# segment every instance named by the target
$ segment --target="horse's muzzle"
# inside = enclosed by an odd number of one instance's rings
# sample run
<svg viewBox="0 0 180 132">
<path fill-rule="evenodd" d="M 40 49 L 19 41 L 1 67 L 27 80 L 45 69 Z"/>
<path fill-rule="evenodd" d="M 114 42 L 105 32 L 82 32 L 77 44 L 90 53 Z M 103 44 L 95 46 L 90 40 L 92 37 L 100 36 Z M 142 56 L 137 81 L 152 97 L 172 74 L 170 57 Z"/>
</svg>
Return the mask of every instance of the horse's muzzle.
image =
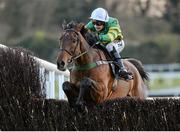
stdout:
<svg viewBox="0 0 180 132">
<path fill-rule="evenodd" d="M 57 68 L 61 71 L 65 71 L 66 70 L 65 63 L 64 61 L 57 61 Z"/>
</svg>

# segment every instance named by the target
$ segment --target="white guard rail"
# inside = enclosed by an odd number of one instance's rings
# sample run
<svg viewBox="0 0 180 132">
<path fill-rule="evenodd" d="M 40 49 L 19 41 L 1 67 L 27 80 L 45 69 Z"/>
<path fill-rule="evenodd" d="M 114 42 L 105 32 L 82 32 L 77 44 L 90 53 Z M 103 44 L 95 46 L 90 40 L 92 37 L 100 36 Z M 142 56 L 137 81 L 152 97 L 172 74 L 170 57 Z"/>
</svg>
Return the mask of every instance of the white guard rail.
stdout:
<svg viewBox="0 0 180 132">
<path fill-rule="evenodd" d="M 45 86 L 46 98 L 59 99 L 66 99 L 66 97 L 62 89 L 62 86 L 63 82 L 69 80 L 69 73 L 68 71 L 62 72 L 58 70 L 56 65 L 47 61 L 41 59 L 36 57 L 34 57 L 40 65 L 40 76 L 42 84 L 43 85 Z M 0 44 L 0 48 L 8 48 L 7 46 Z"/>
<path fill-rule="evenodd" d="M 66 99 L 66 97 L 62 89 L 62 86 L 63 82 L 69 80 L 69 73 L 68 71 L 62 72 L 58 70 L 56 65 L 41 59 L 37 58 L 34 58 L 39 62 L 40 66 L 40 73 L 42 81 L 42 83 L 45 82 L 45 85 L 44 83 L 46 90 L 46 97 L 48 98 L 65 99 Z"/>
</svg>

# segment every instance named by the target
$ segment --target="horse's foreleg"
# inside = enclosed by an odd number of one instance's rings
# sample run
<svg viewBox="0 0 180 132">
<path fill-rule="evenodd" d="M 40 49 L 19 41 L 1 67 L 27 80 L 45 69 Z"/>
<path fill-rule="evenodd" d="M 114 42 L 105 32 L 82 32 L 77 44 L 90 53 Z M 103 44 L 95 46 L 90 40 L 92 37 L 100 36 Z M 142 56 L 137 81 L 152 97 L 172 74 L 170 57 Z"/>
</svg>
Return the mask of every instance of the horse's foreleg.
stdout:
<svg viewBox="0 0 180 132">
<path fill-rule="evenodd" d="M 86 105 L 87 97 L 90 97 L 91 80 L 92 79 L 86 78 L 84 78 L 80 83 L 80 88 L 79 95 L 76 102 L 76 106 L 78 110 L 78 112 L 79 112 L 84 115 L 87 114 L 88 111 Z"/>
<path fill-rule="evenodd" d="M 82 80 L 80 84 L 80 88 L 79 95 L 76 102 L 77 105 L 84 105 L 85 101 L 85 97 L 90 96 L 89 93 L 89 92 L 91 85 L 91 80 L 89 78 L 86 78 L 82 79 Z"/>
<path fill-rule="evenodd" d="M 63 86 L 63 91 L 64 91 L 68 99 L 68 100 L 70 107 L 74 107 L 78 96 L 79 90 L 78 92 L 78 88 L 75 88 L 77 87 L 73 84 L 67 81 L 63 83 L 62 88 Z"/>
</svg>

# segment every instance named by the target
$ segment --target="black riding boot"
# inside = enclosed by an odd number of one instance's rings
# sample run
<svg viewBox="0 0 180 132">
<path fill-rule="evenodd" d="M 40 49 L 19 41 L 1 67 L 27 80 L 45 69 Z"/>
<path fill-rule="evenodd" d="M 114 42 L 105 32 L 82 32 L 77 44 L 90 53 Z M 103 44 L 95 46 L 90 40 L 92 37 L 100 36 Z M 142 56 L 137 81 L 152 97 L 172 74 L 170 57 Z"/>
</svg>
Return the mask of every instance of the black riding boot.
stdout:
<svg viewBox="0 0 180 132">
<path fill-rule="evenodd" d="M 132 80 L 133 79 L 132 75 L 130 75 L 129 71 L 128 73 L 121 59 L 121 57 L 119 53 L 117 52 L 115 48 L 112 49 L 114 50 L 110 53 L 113 55 L 114 59 L 117 64 L 119 68 L 118 72 L 118 76 L 124 78 L 126 80 Z"/>
</svg>

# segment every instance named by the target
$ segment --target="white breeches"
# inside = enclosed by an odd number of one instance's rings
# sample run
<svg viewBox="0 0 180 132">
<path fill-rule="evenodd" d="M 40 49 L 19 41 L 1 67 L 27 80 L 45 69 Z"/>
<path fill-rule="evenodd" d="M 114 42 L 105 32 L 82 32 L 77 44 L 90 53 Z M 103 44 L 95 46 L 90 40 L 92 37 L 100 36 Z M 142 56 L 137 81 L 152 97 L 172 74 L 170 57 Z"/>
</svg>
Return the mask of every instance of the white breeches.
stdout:
<svg viewBox="0 0 180 132">
<path fill-rule="evenodd" d="M 106 49 L 109 51 L 107 52 L 111 52 L 113 49 L 114 46 L 116 50 L 119 54 L 124 48 L 125 46 L 125 44 L 123 40 L 120 41 L 115 41 L 110 43 L 106 45 Z"/>
</svg>

